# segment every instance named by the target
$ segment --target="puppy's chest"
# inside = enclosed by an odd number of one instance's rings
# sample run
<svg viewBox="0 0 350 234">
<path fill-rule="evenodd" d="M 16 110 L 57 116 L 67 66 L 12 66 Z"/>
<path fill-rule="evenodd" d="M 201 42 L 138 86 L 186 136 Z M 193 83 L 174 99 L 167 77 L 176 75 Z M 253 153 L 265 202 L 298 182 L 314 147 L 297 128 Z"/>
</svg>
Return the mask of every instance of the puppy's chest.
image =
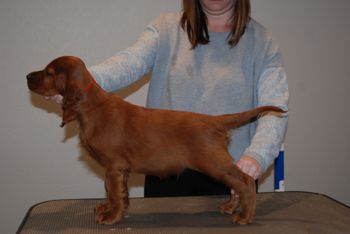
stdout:
<svg viewBox="0 0 350 234">
<path fill-rule="evenodd" d="M 80 132 L 79 136 L 80 140 L 80 142 L 81 146 L 91 154 L 94 150 L 93 149 L 89 143 L 89 142 L 86 136 L 83 132 Z"/>
<path fill-rule="evenodd" d="M 95 146 L 94 148 L 93 140 L 89 137 L 82 131 L 81 130 L 79 136 L 80 138 L 80 142 L 81 146 L 85 149 L 90 156 L 100 163 L 103 164 L 104 159 L 100 153 L 98 153 L 98 150 Z"/>
</svg>

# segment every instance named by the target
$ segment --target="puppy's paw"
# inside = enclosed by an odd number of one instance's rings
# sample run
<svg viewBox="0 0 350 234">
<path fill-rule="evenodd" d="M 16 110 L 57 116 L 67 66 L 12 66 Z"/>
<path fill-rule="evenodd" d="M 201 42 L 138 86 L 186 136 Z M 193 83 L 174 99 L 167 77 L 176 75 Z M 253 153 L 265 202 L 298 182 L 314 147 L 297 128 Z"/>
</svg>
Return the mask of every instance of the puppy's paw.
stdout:
<svg viewBox="0 0 350 234">
<path fill-rule="evenodd" d="M 254 217 L 254 215 L 250 215 L 241 213 L 237 213 L 232 216 L 232 218 L 233 222 L 240 225 L 246 225 L 252 223 L 252 221 Z"/>
<path fill-rule="evenodd" d="M 96 215 L 101 214 L 108 211 L 111 208 L 109 208 L 110 206 L 108 202 L 104 202 L 97 204 L 95 207 L 94 211 Z"/>
<path fill-rule="evenodd" d="M 96 219 L 97 223 L 102 224 L 104 224 L 109 225 L 119 223 L 122 219 L 123 215 L 122 213 L 124 212 L 119 212 L 119 211 L 115 209 L 111 209 L 111 210 L 103 212 L 96 214 Z"/>
<path fill-rule="evenodd" d="M 239 205 L 239 199 L 237 198 L 231 198 L 230 200 L 220 205 L 219 209 L 222 214 L 228 214 L 232 215 L 235 212 Z"/>
</svg>

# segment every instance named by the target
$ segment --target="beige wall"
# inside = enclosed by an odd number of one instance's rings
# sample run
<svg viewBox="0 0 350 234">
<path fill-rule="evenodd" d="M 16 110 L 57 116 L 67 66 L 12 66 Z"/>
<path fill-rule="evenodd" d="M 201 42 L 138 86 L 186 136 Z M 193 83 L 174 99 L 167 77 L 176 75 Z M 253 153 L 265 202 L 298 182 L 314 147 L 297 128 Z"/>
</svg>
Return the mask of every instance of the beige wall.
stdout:
<svg viewBox="0 0 350 234">
<path fill-rule="evenodd" d="M 1 164 L 0 162 L 1 209 L 0 227 L 1 233 L 13 233 L 17 228 L 27 209 L 35 203 L 51 199 L 104 197 L 103 184 L 101 172 L 94 164 L 86 160 L 86 156 L 78 147 L 76 124 L 71 124 L 65 129 L 60 129 L 60 108 L 29 92 L 26 87 L 25 74 L 33 70 L 38 69 L 57 56 L 70 54 L 82 57 L 88 65 L 94 64 L 131 44 L 150 21 L 162 12 L 175 11 L 180 9 L 180 1 L 169 0 L 127 1 L 103 0 L 59 0 L 0 0 L 0 101 L 1 105 L 0 140 Z M 253 16 L 266 26 L 280 42 L 289 78 L 291 93 L 291 108 L 290 123 L 286 141 L 286 190 L 302 190 L 324 193 L 350 205 L 349 170 L 350 155 L 348 151 L 350 126 L 348 119 L 350 112 L 348 101 L 350 97 L 347 90 L 350 86 L 349 61 L 350 23 L 350 2 L 346 0 L 326 1 L 297 0 L 293 1 L 283 0 L 252 0 Z M 142 105 L 146 102 L 147 83 L 143 88 L 139 84 L 122 94 L 131 102 Z M 131 196 L 142 196 L 142 176 L 133 176 Z M 268 177 L 259 190 L 268 192 L 273 189 L 271 176 Z"/>
</svg>

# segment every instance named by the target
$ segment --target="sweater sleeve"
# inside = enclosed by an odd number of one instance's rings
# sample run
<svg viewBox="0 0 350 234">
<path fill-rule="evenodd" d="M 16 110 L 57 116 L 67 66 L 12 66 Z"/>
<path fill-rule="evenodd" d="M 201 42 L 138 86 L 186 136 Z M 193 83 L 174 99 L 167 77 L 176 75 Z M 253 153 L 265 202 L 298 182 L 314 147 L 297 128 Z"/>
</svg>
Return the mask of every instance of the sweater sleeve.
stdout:
<svg viewBox="0 0 350 234">
<path fill-rule="evenodd" d="M 280 53 L 277 45 L 271 42 L 268 48 L 264 61 L 264 65 L 259 75 L 257 88 L 258 106 L 269 105 L 277 106 L 287 111 L 288 109 L 288 104 L 289 94 L 286 74 L 282 65 Z M 252 139 L 250 146 L 245 150 L 245 154 L 254 158 L 260 163 L 263 171 L 266 171 L 268 167 L 272 164 L 274 159 L 277 157 L 287 129 L 288 113 L 281 116 L 276 116 L 269 114 L 259 119 L 255 134 Z"/>
<path fill-rule="evenodd" d="M 107 91 L 115 91 L 123 88 L 133 83 L 152 70 L 154 63 L 158 47 L 159 35 L 157 28 L 151 23 L 140 36 L 134 45 L 118 53 L 99 64 L 88 68 L 89 71 L 100 86 Z"/>
</svg>

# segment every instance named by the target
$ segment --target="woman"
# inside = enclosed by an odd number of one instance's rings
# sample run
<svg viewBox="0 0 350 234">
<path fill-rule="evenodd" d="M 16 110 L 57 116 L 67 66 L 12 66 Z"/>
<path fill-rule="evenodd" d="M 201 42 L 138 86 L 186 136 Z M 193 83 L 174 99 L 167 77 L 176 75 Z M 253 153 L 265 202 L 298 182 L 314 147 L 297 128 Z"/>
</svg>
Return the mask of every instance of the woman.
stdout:
<svg viewBox="0 0 350 234">
<path fill-rule="evenodd" d="M 282 66 L 280 53 L 277 44 L 273 41 L 264 28 L 250 17 L 250 0 L 183 0 L 183 12 L 162 15 L 147 27 L 134 45 L 119 53 L 100 64 L 89 69 L 99 85 L 109 91 L 114 91 L 122 88 L 138 80 L 145 74 L 152 71 L 147 101 L 147 107 L 191 111 L 214 115 L 244 111 L 260 105 L 275 105 L 287 110 L 288 94 L 288 87 L 285 72 Z M 286 131 L 287 117 L 279 118 L 272 116 L 266 116 L 259 119 L 258 123 L 249 124 L 233 131 L 229 151 L 240 169 L 255 179 L 259 178 L 277 156 Z M 145 196 L 177 196 L 222 194 L 231 193 L 228 188 L 195 171 L 186 170 L 182 174 L 163 180 L 150 176 L 146 176 L 145 189 Z"/>
</svg>

